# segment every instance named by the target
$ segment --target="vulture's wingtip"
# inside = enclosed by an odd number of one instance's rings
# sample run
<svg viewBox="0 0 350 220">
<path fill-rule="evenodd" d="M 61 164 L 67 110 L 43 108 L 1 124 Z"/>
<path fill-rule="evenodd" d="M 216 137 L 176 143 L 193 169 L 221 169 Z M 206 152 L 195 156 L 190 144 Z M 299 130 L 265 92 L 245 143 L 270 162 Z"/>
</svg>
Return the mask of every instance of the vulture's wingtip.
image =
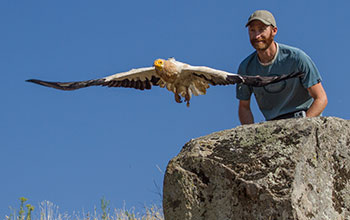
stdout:
<svg viewBox="0 0 350 220">
<path fill-rule="evenodd" d="M 37 83 L 41 80 L 32 79 L 29 79 L 25 80 L 25 82 Z"/>
</svg>

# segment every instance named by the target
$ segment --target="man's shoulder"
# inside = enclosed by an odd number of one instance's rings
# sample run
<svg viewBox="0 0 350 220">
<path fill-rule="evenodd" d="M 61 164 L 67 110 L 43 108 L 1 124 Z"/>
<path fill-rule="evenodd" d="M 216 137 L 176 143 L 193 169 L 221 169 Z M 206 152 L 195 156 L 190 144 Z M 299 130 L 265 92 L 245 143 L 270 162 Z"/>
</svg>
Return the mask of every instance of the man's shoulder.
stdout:
<svg viewBox="0 0 350 220">
<path fill-rule="evenodd" d="M 278 43 L 279 49 L 279 50 L 282 55 L 285 54 L 291 55 L 297 57 L 304 56 L 307 54 L 304 51 L 299 48 L 291 46 L 284 44 Z"/>
<path fill-rule="evenodd" d="M 256 59 L 257 53 L 255 50 L 254 52 L 253 52 L 248 56 L 240 63 L 238 73 L 243 74 L 241 73 L 246 73 L 246 71 L 247 67 L 251 64 L 254 59 Z"/>
<path fill-rule="evenodd" d="M 298 66 L 305 66 L 313 65 L 313 62 L 311 58 L 302 50 L 298 48 L 282 44 L 279 44 L 280 50 L 280 58 L 279 60 L 287 62 L 296 62 Z"/>
</svg>

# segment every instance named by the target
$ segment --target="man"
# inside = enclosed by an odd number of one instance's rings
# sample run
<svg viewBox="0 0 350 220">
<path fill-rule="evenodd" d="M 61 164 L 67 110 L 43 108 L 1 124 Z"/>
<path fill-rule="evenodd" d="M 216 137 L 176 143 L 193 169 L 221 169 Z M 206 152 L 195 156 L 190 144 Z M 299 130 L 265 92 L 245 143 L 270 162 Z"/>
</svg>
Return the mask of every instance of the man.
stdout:
<svg viewBox="0 0 350 220">
<path fill-rule="evenodd" d="M 236 95 L 239 100 L 239 117 L 241 124 L 249 124 L 254 123 L 254 118 L 250 108 L 250 102 L 251 96 L 253 93 L 261 111 L 267 120 L 274 120 L 294 117 L 299 116 L 310 117 L 319 116 L 325 108 L 327 104 L 327 97 L 322 85 L 320 75 L 315 65 L 309 56 L 306 55 L 302 50 L 275 42 L 274 39 L 277 33 L 277 25 L 274 17 L 269 11 L 263 10 L 257 10 L 250 16 L 246 25 L 248 29 L 250 41 L 256 51 L 243 60 L 239 67 L 238 73 L 244 75 L 254 75 L 269 76 L 294 73 L 295 72 L 304 72 L 303 78 L 294 78 L 277 83 L 262 87 L 251 87 L 241 84 L 237 85 L 237 90 Z"/>
</svg>

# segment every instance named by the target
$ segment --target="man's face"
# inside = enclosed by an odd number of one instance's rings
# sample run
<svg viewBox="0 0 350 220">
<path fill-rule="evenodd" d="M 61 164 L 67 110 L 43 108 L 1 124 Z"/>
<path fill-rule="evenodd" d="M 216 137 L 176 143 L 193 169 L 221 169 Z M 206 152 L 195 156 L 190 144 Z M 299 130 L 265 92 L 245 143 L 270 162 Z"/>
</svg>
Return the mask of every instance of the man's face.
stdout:
<svg viewBox="0 0 350 220">
<path fill-rule="evenodd" d="M 277 28 L 272 26 L 265 25 L 265 24 L 258 20 L 254 20 L 249 24 L 248 29 L 251 45 L 258 51 L 263 51 L 267 49 L 272 43 L 277 32 Z"/>
</svg>

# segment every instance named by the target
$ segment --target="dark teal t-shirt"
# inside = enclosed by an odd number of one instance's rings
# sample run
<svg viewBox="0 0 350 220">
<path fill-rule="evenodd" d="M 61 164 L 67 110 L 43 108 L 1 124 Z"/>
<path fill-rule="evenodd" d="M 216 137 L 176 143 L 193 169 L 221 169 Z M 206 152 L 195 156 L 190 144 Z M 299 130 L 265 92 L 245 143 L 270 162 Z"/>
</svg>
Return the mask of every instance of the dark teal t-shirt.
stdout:
<svg viewBox="0 0 350 220">
<path fill-rule="evenodd" d="M 262 87 L 253 87 L 241 84 L 236 85 L 236 97 L 240 100 L 249 100 L 252 94 L 254 94 L 258 105 L 266 120 L 272 119 L 280 115 L 300 110 L 309 108 L 313 101 L 313 99 L 308 93 L 307 89 L 321 81 L 321 77 L 317 68 L 314 63 L 308 55 L 300 49 L 281 44 L 277 44 L 278 48 L 274 61 L 268 65 L 264 65 L 259 62 L 256 51 L 243 60 L 238 69 L 238 74 L 247 75 L 273 76 L 287 74 L 300 71 L 305 73 L 304 77 L 289 79 Z"/>
</svg>

